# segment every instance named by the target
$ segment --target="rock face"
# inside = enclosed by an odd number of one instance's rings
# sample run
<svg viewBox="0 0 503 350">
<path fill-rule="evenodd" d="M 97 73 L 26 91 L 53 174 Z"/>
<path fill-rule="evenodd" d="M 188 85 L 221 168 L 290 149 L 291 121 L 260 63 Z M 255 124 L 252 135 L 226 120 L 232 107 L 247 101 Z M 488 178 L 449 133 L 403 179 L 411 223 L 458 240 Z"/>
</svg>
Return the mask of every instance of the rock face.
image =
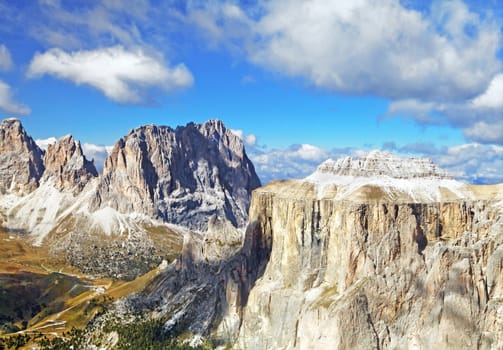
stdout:
<svg viewBox="0 0 503 350">
<path fill-rule="evenodd" d="M 272 250 L 264 273 L 251 290 L 242 313 L 243 318 L 235 348 L 245 349 L 499 349 L 503 347 L 503 250 L 502 186 L 476 187 L 465 186 L 463 198 L 448 196 L 451 200 L 438 201 L 417 195 L 423 201 L 393 202 L 390 187 L 387 195 L 377 196 L 365 191 L 337 199 L 338 192 L 344 185 L 339 182 L 329 191 L 320 191 L 327 183 L 315 183 L 311 180 L 276 182 L 254 191 L 250 211 L 250 223 L 264 230 L 260 235 L 271 238 Z M 334 172 L 346 174 L 347 161 L 341 160 Z M 413 170 L 413 176 L 429 177 L 431 173 Z M 380 170 L 382 165 L 374 164 Z"/>
<path fill-rule="evenodd" d="M 215 120 L 200 124 L 191 123 L 175 130 L 167 127 L 149 125 L 132 130 L 128 135 L 118 141 L 106 161 L 97 191 L 91 203 L 92 210 L 105 207 L 110 207 L 124 213 L 137 212 L 162 219 L 167 222 L 183 225 L 193 229 L 206 230 L 208 217 L 214 214 L 227 219 L 236 226 L 245 226 L 251 191 L 261 185 L 259 180 L 239 138 L 226 128 L 221 121 Z"/>
<path fill-rule="evenodd" d="M 90 179 L 99 176 L 93 163 L 88 161 L 83 154 L 79 140 L 75 141 L 71 134 L 60 139 L 55 143 L 49 145 L 44 157 L 45 171 L 41 181 L 48 181 L 52 180 L 55 187 L 60 190 L 74 190 L 76 194 L 81 191 Z"/>
<path fill-rule="evenodd" d="M 177 328 L 210 337 L 219 345 L 231 344 L 238 349 L 503 349 L 503 186 L 464 186 L 457 195 L 440 193 L 438 198 L 412 193 L 422 188 L 409 184 L 409 195 L 399 197 L 402 201 L 394 201 L 401 192 L 403 184 L 393 187 L 391 183 L 379 196 L 355 186 L 350 192 L 340 177 L 356 177 L 352 175 L 337 175 L 335 184 L 327 191 L 327 182 L 314 182 L 312 176 L 307 179 L 274 182 L 253 192 L 248 226 L 242 247 L 238 249 L 224 224 L 211 220 L 210 231 L 223 230 L 228 241 L 220 240 L 213 234 L 198 240 L 186 237 L 182 254 L 175 265 L 159 276 L 140 297 L 129 300 L 136 310 L 164 320 L 166 328 Z M 428 171 L 419 177 L 406 178 L 399 174 L 402 181 L 418 181 L 438 176 Z M 347 194 L 337 199 L 341 190 Z M 441 182 L 450 179 L 436 178 Z"/>
<path fill-rule="evenodd" d="M 1 122 L 0 127 L 0 193 L 12 193 L 22 195 L 29 193 L 36 189 L 44 171 L 43 156 L 43 152 L 26 132 L 19 120 L 11 118 Z"/>
</svg>

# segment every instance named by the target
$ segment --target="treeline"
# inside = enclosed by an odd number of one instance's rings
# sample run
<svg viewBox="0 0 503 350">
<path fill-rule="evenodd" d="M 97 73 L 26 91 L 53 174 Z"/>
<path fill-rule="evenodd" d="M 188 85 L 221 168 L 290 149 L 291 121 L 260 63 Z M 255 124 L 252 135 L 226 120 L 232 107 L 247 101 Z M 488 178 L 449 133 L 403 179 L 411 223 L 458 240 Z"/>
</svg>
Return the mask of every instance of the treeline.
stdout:
<svg viewBox="0 0 503 350">
<path fill-rule="evenodd" d="M 164 328 L 165 321 L 160 320 L 150 320 L 137 323 L 125 324 L 120 324 L 116 325 L 110 324 L 106 327 L 106 332 L 116 331 L 119 336 L 119 341 L 116 347 L 117 350 L 135 350 L 139 349 L 152 350 L 208 350 L 214 348 L 211 343 L 206 342 L 202 345 L 196 347 L 192 347 L 188 344 L 180 340 L 178 331 L 176 328 L 168 332 Z"/>
</svg>

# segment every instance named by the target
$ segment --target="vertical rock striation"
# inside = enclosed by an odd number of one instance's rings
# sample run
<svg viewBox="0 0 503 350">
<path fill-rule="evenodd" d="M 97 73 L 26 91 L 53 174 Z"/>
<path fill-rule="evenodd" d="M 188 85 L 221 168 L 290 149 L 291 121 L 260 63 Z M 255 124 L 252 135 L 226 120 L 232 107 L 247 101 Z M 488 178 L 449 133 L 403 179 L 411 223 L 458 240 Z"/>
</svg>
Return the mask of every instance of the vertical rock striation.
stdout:
<svg viewBox="0 0 503 350">
<path fill-rule="evenodd" d="M 260 183 L 253 166 L 246 154 L 241 140 L 225 127 L 221 121 L 213 120 L 202 124 L 190 123 L 184 127 L 179 127 L 175 130 L 167 127 L 149 125 L 132 130 L 128 135 L 118 141 L 106 161 L 96 193 L 91 204 L 92 210 L 109 206 L 121 212 L 138 212 L 162 219 L 167 222 L 184 225 L 193 229 L 206 230 L 208 218 L 214 214 L 226 219 L 236 226 L 245 226 L 251 191 L 258 187 Z"/>
<path fill-rule="evenodd" d="M 43 156 L 43 151 L 39 148 L 31 137 L 27 134 L 20 121 L 11 117 L 1 122 L 0 127 L 0 193 L 11 193 L 20 195 L 24 195 L 30 193 L 38 187 L 40 179 L 44 171 Z"/>
<path fill-rule="evenodd" d="M 72 190 L 76 193 L 80 192 L 88 182 L 91 179 L 98 176 L 96 169 L 93 163 L 87 160 L 84 155 L 79 141 L 74 140 L 73 136 L 70 135 L 60 138 L 56 143 L 49 145 L 44 157 L 45 171 L 41 181 L 53 181 L 54 186 L 59 190 Z"/>
</svg>

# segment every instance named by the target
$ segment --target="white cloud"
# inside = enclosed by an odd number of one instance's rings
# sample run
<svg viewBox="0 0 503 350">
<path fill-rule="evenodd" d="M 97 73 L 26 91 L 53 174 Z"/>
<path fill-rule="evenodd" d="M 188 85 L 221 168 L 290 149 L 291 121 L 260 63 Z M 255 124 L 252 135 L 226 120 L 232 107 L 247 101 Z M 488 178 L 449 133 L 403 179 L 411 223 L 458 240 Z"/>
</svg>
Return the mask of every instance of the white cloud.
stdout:
<svg viewBox="0 0 503 350">
<path fill-rule="evenodd" d="M 296 178 L 303 178 L 313 172 L 320 163 L 329 158 L 337 158 L 347 154 L 351 151 L 348 149 L 336 150 L 326 150 L 310 144 L 302 144 L 298 145 L 292 145 L 285 149 L 275 149 L 269 150 L 255 147 L 250 149 L 248 153 L 263 184 L 273 180 Z"/>
<path fill-rule="evenodd" d="M 11 88 L 9 85 L 0 80 L 0 109 L 8 114 L 15 115 L 26 115 L 31 113 L 31 109 L 25 105 L 19 103 L 14 100 Z"/>
<path fill-rule="evenodd" d="M 428 157 L 451 175 L 461 180 L 472 183 L 499 183 L 503 182 L 503 146 L 482 144 L 474 142 L 455 146 L 437 148 L 433 143 L 419 143 L 407 144 L 399 147 L 393 142 L 388 142 L 383 145 L 383 149 L 391 151 L 400 155 L 410 155 Z"/>
<path fill-rule="evenodd" d="M 35 142 L 41 149 L 46 150 L 47 150 L 48 146 L 58 141 L 57 140 L 55 137 L 48 137 L 50 138 L 42 139 L 36 139 Z"/>
<path fill-rule="evenodd" d="M 473 183 L 499 183 L 503 182 L 503 147 L 495 145 L 484 145 L 476 143 L 470 143 L 462 145 L 450 147 L 443 150 L 432 156 L 433 160 L 435 161 L 452 175 L 460 179 Z"/>
<path fill-rule="evenodd" d="M 88 160 L 94 160 L 94 164 L 99 173 L 101 171 L 105 161 L 108 155 L 112 150 L 113 146 L 106 146 L 87 143 L 82 143 L 82 149 L 84 154 Z"/>
<path fill-rule="evenodd" d="M 308 144 L 301 144 L 292 154 L 292 156 L 297 157 L 304 160 L 317 161 L 319 161 L 325 158 L 327 158 L 327 152 L 319 147 Z"/>
<path fill-rule="evenodd" d="M 480 108 L 503 108 L 503 74 L 497 74 L 492 80 L 489 85 L 487 89 L 484 93 L 473 99 L 473 106 Z"/>
<path fill-rule="evenodd" d="M 243 134 L 244 136 L 243 130 L 239 129 L 230 129 L 230 131 L 240 139 L 243 140 Z"/>
<path fill-rule="evenodd" d="M 230 129 L 232 133 L 242 140 L 244 142 L 246 146 L 255 146 L 257 141 L 257 139 L 256 135 L 252 134 L 245 135 L 242 129 Z"/>
<path fill-rule="evenodd" d="M 74 82 L 78 85 L 83 84 L 92 86 L 104 93 L 108 98 L 121 103 L 142 103 L 144 90 L 150 87 L 159 87 L 169 91 L 188 87 L 193 84 L 193 77 L 189 70 L 182 64 L 172 67 L 165 67 L 159 59 L 148 55 L 140 49 L 127 51 L 122 45 L 107 48 L 85 51 L 78 51 L 69 53 L 57 48 L 51 49 L 42 54 L 38 53 L 34 56 L 30 64 L 28 72 L 28 77 L 38 77 L 46 74 Z"/>
<path fill-rule="evenodd" d="M 499 120 L 491 123 L 484 121 L 477 122 L 468 128 L 464 132 L 465 136 L 473 140 L 485 143 L 492 143 L 503 144 L 503 121 Z M 499 117 L 503 117 L 503 113 L 502 115 Z"/>
<path fill-rule="evenodd" d="M 487 8 L 476 13 L 460 0 L 433 1 L 431 7 L 421 12 L 406 7 L 398 0 L 362 0 L 348 1 L 326 0 L 283 0 L 259 2 L 254 6 L 228 9 L 228 3 L 194 6 L 188 16 L 209 36 L 235 50 L 238 46 L 251 62 L 286 76 L 303 78 L 310 84 L 320 88 L 346 94 L 379 96 L 390 100 L 387 116 L 409 117 L 420 124 L 442 124 L 463 129 L 466 135 L 473 135 L 469 131 L 479 122 L 492 123 L 503 115 L 503 86 L 502 61 L 497 57 L 503 41 L 500 23 Z M 484 132 L 470 139 L 486 142 L 496 139 L 503 140 L 503 135 L 483 140 Z"/>
<path fill-rule="evenodd" d="M 0 70 L 5 70 L 3 71 L 10 70 L 12 67 L 12 62 L 10 53 L 7 47 L 3 45 L 0 45 Z"/>
<path fill-rule="evenodd" d="M 240 22 L 249 59 L 253 62 L 289 76 L 303 77 L 316 86 L 339 92 L 361 94 L 375 94 L 392 99 L 417 98 L 434 101 L 467 99 L 480 93 L 489 81 L 501 68 L 501 62 L 495 57 L 501 43 L 501 34 L 498 27 L 488 20 L 484 22 L 461 1 L 442 2 L 432 8 L 429 15 L 405 8 L 396 0 L 361 0 L 348 2 L 320 0 L 286 0 L 265 2 L 260 10 L 248 16 L 234 5 L 222 4 L 219 12 L 212 6 L 206 8 L 204 28 L 214 28 L 208 34 L 213 33 L 220 38 L 225 32 L 228 37 L 235 38 L 236 29 L 229 33 L 228 28 Z M 472 36 L 464 31 L 470 25 L 477 34 Z"/>
<path fill-rule="evenodd" d="M 245 136 L 244 141 L 246 145 L 252 146 L 256 145 L 257 139 L 257 138 L 255 134 L 250 134 Z"/>
</svg>

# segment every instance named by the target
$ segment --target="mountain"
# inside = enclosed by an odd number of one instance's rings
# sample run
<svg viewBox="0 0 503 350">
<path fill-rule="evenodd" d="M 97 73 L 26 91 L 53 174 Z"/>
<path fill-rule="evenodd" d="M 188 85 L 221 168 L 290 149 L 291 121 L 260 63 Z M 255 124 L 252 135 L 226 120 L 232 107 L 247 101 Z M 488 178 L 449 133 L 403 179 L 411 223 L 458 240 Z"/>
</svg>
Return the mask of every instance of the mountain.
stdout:
<svg viewBox="0 0 503 350">
<path fill-rule="evenodd" d="M 241 244 L 219 255 L 218 250 L 230 245 L 224 242 L 189 236 L 185 241 L 182 255 L 146 287 L 145 292 L 125 300 L 126 309 L 147 319 L 157 319 L 164 328 L 212 339 L 215 345 L 231 344 L 235 349 L 317 349 L 321 348 L 354 349 L 496 349 L 502 347 L 503 273 L 503 185 L 475 186 L 455 181 L 427 159 L 410 159 L 374 152 L 359 158 L 347 158 L 322 164 L 315 173 L 303 180 L 276 181 L 253 191 L 246 234 Z M 115 307 L 111 312 L 115 315 L 121 314 Z M 132 316 L 122 311 L 123 319 Z"/>
<path fill-rule="evenodd" d="M 107 206 L 124 213 L 137 212 L 175 224 L 179 224 L 192 229 L 206 230 L 208 217 L 214 214 L 227 219 L 236 226 L 243 227 L 246 223 L 251 191 L 260 186 L 260 182 L 239 138 L 228 129 L 218 120 L 211 120 L 203 124 L 190 123 L 175 130 L 168 127 L 149 125 L 135 129 L 116 143 L 107 159 L 90 207 L 92 211 Z"/>
<path fill-rule="evenodd" d="M 467 185 L 450 177 L 446 172 L 442 170 L 428 158 L 401 158 L 388 152 L 372 151 L 359 158 L 345 157 L 335 161 L 330 159 L 321 164 L 314 173 L 307 177 L 305 181 L 316 185 L 318 196 L 335 196 L 337 200 L 348 199 L 364 199 L 384 200 L 396 202 L 420 202 L 441 201 L 467 198 L 472 196 Z"/>
<path fill-rule="evenodd" d="M 503 185 L 477 186 L 455 180 L 427 158 L 401 158 L 389 153 L 374 151 L 360 156 L 325 161 L 306 179 L 275 181 L 262 188 L 240 140 L 218 120 L 175 128 L 149 125 L 136 128 L 116 143 L 100 175 L 83 156 L 77 141 L 65 136 L 43 154 L 16 120 L 2 122 L 2 141 L 1 156 L 15 168 L 3 168 L 0 201 L 0 223 L 11 234 L 39 245 L 31 250 L 8 236 L 3 240 L 8 247 L 17 247 L 15 260 L 25 251 L 30 251 L 29 261 L 36 261 L 39 282 L 27 289 L 34 295 L 49 290 L 60 298 L 62 291 L 51 288 L 55 279 L 73 291 L 72 283 L 88 291 L 71 298 L 71 306 L 64 308 L 59 299 L 39 298 L 35 308 L 23 301 L 21 316 L 32 313 L 45 302 L 50 304 L 53 311 L 42 310 L 30 330 L 50 330 L 59 334 L 76 318 L 89 323 L 77 341 L 108 348 L 150 340 L 167 346 L 174 336 L 187 342 L 240 349 L 503 349 Z M 62 260 L 89 276 L 82 280 L 57 275 L 46 276 L 40 270 L 41 252 Z M 31 275 L 4 278 L 10 285 L 6 295 L 18 296 L 16 283 L 26 284 Z M 12 269 L 13 254 L 8 252 L 6 269 Z M 8 308 L 8 317 L 17 317 L 14 308 Z M 84 310 L 79 314 L 68 316 L 68 310 Z"/>
<path fill-rule="evenodd" d="M 264 274 L 250 291 L 236 346 L 244 349 L 289 348 L 388 349 L 399 348 L 458 349 L 501 348 L 503 344 L 501 311 L 503 307 L 501 296 L 503 281 L 502 186 L 472 186 L 455 182 L 427 159 L 405 159 L 382 153 L 370 153 L 359 159 L 346 158 L 322 164 L 316 172 L 303 181 L 276 182 L 254 192 L 250 214 L 250 222 L 258 222 L 265 230 L 262 234 L 272 238 L 272 250 Z"/>
<path fill-rule="evenodd" d="M 19 120 L 12 118 L 4 120 L 0 124 L 0 194 L 9 193 L 22 195 L 30 193 L 38 187 L 40 179 L 44 171 L 43 156 L 43 151 L 39 148 L 31 137 L 27 134 Z"/>
<path fill-rule="evenodd" d="M 84 155 L 79 141 L 74 140 L 73 136 L 69 135 L 60 139 L 53 144 L 49 144 L 44 156 L 44 160 L 45 170 L 42 178 L 42 182 L 53 181 L 55 187 L 59 190 L 74 190 L 79 193 L 91 179 L 98 176 L 96 169 L 93 163 L 87 160 Z"/>
<path fill-rule="evenodd" d="M 215 120 L 200 124 L 193 123 L 174 129 L 168 127 L 149 125 L 136 128 L 117 142 L 107 159 L 102 173 L 98 174 L 93 164 L 83 154 L 80 144 L 70 134 L 49 145 L 45 153 L 39 149 L 17 119 L 9 119 L 2 123 L 0 158 L 5 159 L 1 183 L 5 195 L 0 195 L 0 222 L 6 231 L 21 234 L 37 246 L 45 247 L 54 258 L 63 258 L 86 273 L 117 278 L 132 279 L 148 271 L 165 260 L 170 261 L 180 252 L 183 236 L 187 229 L 206 231 L 210 217 L 230 222 L 231 226 L 245 227 L 251 193 L 260 183 L 252 164 L 246 155 L 243 144 L 221 121 Z"/>
<path fill-rule="evenodd" d="M 327 174 L 339 176 L 346 176 L 370 178 L 378 176 L 381 177 L 390 177 L 396 179 L 405 179 L 410 180 L 418 178 L 453 179 L 447 173 L 441 169 L 429 158 L 401 158 L 389 152 L 375 150 L 367 153 L 357 158 L 349 157 L 344 157 L 337 160 L 328 159 L 318 167 L 314 175 L 319 174 Z"/>
</svg>

